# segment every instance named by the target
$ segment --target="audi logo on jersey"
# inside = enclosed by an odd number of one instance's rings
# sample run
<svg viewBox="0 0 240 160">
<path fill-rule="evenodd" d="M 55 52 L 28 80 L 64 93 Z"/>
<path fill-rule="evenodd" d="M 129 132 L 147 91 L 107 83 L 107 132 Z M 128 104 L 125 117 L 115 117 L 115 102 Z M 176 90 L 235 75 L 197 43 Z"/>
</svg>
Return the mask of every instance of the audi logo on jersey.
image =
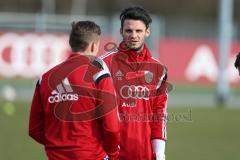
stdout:
<svg viewBox="0 0 240 160">
<path fill-rule="evenodd" d="M 146 86 L 136 85 L 125 85 L 121 87 L 120 92 L 121 97 L 125 99 L 133 98 L 134 99 L 140 99 L 149 100 L 150 91 Z"/>
</svg>

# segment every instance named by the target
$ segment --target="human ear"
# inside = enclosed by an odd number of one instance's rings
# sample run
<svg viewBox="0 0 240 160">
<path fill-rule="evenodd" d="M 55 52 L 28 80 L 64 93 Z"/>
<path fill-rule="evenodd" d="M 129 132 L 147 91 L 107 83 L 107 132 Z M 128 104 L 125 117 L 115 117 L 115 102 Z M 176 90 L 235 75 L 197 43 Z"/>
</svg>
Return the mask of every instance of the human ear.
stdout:
<svg viewBox="0 0 240 160">
<path fill-rule="evenodd" d="M 90 51 L 93 52 L 94 52 L 95 48 L 93 41 L 91 44 L 90 42 Z"/>
<path fill-rule="evenodd" d="M 146 30 L 146 32 L 145 36 L 148 37 L 150 36 L 150 28 L 149 26 Z"/>
<path fill-rule="evenodd" d="M 123 28 L 121 26 L 120 31 L 121 36 L 123 33 Z"/>
</svg>

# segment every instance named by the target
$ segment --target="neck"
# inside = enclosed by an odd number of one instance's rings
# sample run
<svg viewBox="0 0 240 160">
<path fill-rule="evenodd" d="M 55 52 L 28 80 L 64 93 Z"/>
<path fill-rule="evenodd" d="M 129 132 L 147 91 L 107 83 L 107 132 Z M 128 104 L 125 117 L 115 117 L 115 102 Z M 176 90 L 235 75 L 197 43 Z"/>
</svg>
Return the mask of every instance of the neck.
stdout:
<svg viewBox="0 0 240 160">
<path fill-rule="evenodd" d="M 93 55 L 93 53 L 89 50 L 91 49 L 86 48 L 88 49 L 83 50 L 85 51 L 74 52 L 74 54 L 79 54 L 85 56 Z"/>
<path fill-rule="evenodd" d="M 136 52 L 138 53 L 142 52 L 144 47 L 144 43 L 139 50 Z"/>
<path fill-rule="evenodd" d="M 97 57 L 90 54 L 92 53 L 86 52 L 75 52 L 72 54 L 76 54 L 86 57 L 91 61 L 95 60 L 96 58 Z"/>
<path fill-rule="evenodd" d="M 138 54 L 142 52 L 144 47 L 144 43 L 141 47 L 135 49 L 131 49 L 131 50 L 136 52 Z"/>
</svg>

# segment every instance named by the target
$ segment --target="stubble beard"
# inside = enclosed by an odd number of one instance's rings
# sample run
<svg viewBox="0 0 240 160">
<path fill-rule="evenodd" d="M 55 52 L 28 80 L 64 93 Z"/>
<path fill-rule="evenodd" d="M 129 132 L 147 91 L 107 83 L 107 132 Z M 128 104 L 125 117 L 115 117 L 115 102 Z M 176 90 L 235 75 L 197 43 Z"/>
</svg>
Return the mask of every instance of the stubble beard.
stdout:
<svg viewBox="0 0 240 160">
<path fill-rule="evenodd" d="M 128 47 L 130 51 L 134 51 L 137 52 L 141 51 L 144 45 L 144 43 L 143 43 L 138 47 L 132 47 L 130 44 Z"/>
</svg>

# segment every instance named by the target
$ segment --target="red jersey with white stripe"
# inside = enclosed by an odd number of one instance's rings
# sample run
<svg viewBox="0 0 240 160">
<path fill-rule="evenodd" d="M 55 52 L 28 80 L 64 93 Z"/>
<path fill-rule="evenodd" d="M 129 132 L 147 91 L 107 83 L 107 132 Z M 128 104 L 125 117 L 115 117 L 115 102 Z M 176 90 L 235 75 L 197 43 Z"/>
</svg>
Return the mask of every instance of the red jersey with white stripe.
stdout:
<svg viewBox="0 0 240 160">
<path fill-rule="evenodd" d="M 121 43 L 119 48 L 112 52 L 106 54 L 100 57 L 104 60 L 108 67 L 113 78 L 115 88 L 117 93 L 119 114 L 120 118 L 120 151 L 119 160 L 152 160 L 153 154 L 151 143 L 151 139 L 159 139 L 166 140 L 166 124 L 165 117 L 166 119 L 167 95 L 167 69 L 162 64 L 152 57 L 146 45 L 140 53 L 135 53 L 137 52 L 124 49 L 123 43 Z"/>
<path fill-rule="evenodd" d="M 73 53 L 66 61 L 46 72 L 38 82 L 35 91 L 31 108 L 29 128 L 29 135 L 38 142 L 44 145 L 49 160 L 102 160 L 107 156 L 113 160 L 117 159 L 119 151 L 119 120 L 117 115 L 116 98 L 112 80 L 109 73 L 108 69 L 104 68 L 103 61 L 97 59 L 92 61 L 87 57 Z"/>
</svg>

